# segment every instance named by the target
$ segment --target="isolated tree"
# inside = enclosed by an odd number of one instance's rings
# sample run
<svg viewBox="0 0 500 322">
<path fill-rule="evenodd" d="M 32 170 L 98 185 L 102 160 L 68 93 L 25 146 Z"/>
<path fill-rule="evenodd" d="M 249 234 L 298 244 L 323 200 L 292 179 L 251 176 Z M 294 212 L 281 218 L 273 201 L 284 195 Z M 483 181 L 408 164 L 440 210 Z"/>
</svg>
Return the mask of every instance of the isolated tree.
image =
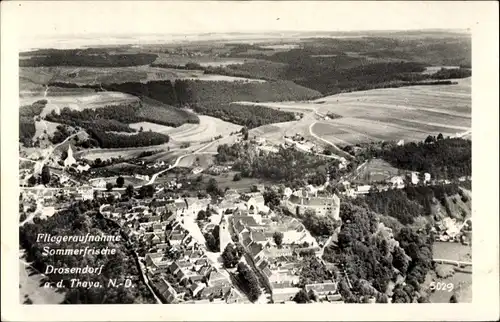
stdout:
<svg viewBox="0 0 500 322">
<path fill-rule="evenodd" d="M 434 136 L 429 135 L 425 140 L 424 142 L 427 144 L 435 142 L 436 140 Z"/>
<path fill-rule="evenodd" d="M 273 236 L 274 241 L 278 247 L 280 247 L 282 246 L 283 238 L 284 236 L 282 232 L 278 232 L 278 231 L 274 233 Z"/>
<path fill-rule="evenodd" d="M 134 188 L 132 184 L 130 184 L 126 187 L 126 191 L 125 191 L 128 197 L 132 197 L 134 193 Z"/>
<path fill-rule="evenodd" d="M 116 179 L 116 183 L 117 187 L 121 188 L 121 186 L 122 188 L 125 182 L 124 178 L 121 176 L 120 176 Z"/>
<path fill-rule="evenodd" d="M 241 179 L 241 174 L 237 173 L 236 173 L 233 178 L 233 181 L 240 181 Z"/>
<path fill-rule="evenodd" d="M 211 194 L 220 195 L 222 194 L 222 192 L 219 188 L 217 182 L 214 178 L 211 178 L 209 181 L 206 189 L 207 193 Z"/>
<path fill-rule="evenodd" d="M 28 184 L 29 186 L 33 186 L 36 185 L 37 181 L 37 180 L 34 176 L 30 176 L 28 179 Z"/>
<path fill-rule="evenodd" d="M 153 196 L 155 192 L 155 189 L 153 185 L 144 185 L 146 186 L 142 186 L 139 190 L 139 194 L 140 198 L 150 197 L 154 197 Z"/>
<path fill-rule="evenodd" d="M 106 189 L 107 191 L 111 191 L 113 188 L 113 184 L 111 182 L 107 182 L 109 183 L 106 183 Z"/>
<path fill-rule="evenodd" d="M 100 158 L 96 158 L 94 161 L 94 166 L 100 166 L 102 164 L 102 160 Z"/>
<path fill-rule="evenodd" d="M 241 134 L 243 135 L 243 140 L 247 141 L 249 136 L 248 129 L 247 127 L 243 127 L 241 130 Z"/>
<path fill-rule="evenodd" d="M 206 212 L 204 210 L 200 210 L 197 215 L 197 220 L 205 220 L 207 216 L 206 217 Z"/>
<path fill-rule="evenodd" d="M 234 245 L 233 243 L 229 243 L 225 248 L 222 254 L 222 258 L 224 266 L 224 267 L 228 268 L 232 268 L 236 266 L 241 258 L 244 252 L 243 247 L 239 244 Z"/>
<path fill-rule="evenodd" d="M 46 165 L 44 165 L 42 169 L 41 176 L 42 184 L 46 185 L 50 182 L 51 176 L 49 167 Z"/>
<path fill-rule="evenodd" d="M 302 289 L 294 296 L 293 300 L 297 303 L 308 303 L 310 299 L 308 293 L 303 289 Z"/>
</svg>

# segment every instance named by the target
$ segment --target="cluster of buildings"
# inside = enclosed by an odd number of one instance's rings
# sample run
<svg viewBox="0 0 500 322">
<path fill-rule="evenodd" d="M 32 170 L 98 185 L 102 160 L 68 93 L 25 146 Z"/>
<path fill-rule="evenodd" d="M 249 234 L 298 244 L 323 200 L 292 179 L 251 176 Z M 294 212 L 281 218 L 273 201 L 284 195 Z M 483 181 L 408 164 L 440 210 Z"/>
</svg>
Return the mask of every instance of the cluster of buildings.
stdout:
<svg viewBox="0 0 500 322">
<path fill-rule="evenodd" d="M 155 245 L 145 256 L 145 267 L 148 277 L 153 287 L 164 303 L 243 303 L 247 301 L 244 295 L 234 288 L 228 276 L 224 274 L 215 267 L 205 253 L 204 246 L 198 243 L 180 223 L 174 220 L 168 224 L 165 230 L 161 231 L 165 233 L 165 239 Z"/>
<path fill-rule="evenodd" d="M 359 195 L 364 195 L 369 193 L 372 189 L 376 189 L 379 191 L 386 191 L 390 189 L 402 189 L 409 185 L 413 185 L 422 184 L 427 185 L 435 183 L 431 179 L 431 175 L 427 173 L 420 174 L 422 173 L 412 171 L 414 172 L 409 172 L 405 175 L 401 175 L 393 176 L 382 182 L 370 184 L 352 185 L 349 181 L 345 181 L 341 182 L 344 189 L 343 194 L 349 197 L 355 197 Z M 447 180 L 442 180 L 443 183 L 451 183 Z"/>
<path fill-rule="evenodd" d="M 303 215 L 309 210 L 314 211 L 317 216 L 329 216 L 336 220 L 340 220 L 340 200 L 338 196 L 334 194 L 318 196 L 318 191 L 320 190 L 310 184 L 304 188 L 293 191 L 289 188 L 286 188 L 284 192 L 284 199 L 282 203 L 289 211 L 298 215 Z"/>
<path fill-rule="evenodd" d="M 291 146 L 296 148 L 299 150 L 306 152 L 310 152 L 314 153 L 316 148 L 316 145 L 312 142 L 297 134 L 296 136 L 290 137 L 285 136 L 284 139 L 284 147 L 291 147 Z"/>
<path fill-rule="evenodd" d="M 160 192 L 157 197 L 125 202 L 119 202 L 113 205 L 103 205 L 100 210 L 101 214 L 118 222 L 124 229 L 134 244 L 141 245 L 145 253 L 143 258 L 142 269 L 154 292 L 165 303 L 243 303 L 247 301 L 246 297 L 233 287 L 228 275 L 222 273 L 207 255 L 203 236 L 195 234 L 188 228 L 195 228 L 188 225 L 200 210 L 205 210 L 212 200 L 195 198 L 177 199 L 164 198 Z"/>
<path fill-rule="evenodd" d="M 241 195 L 229 193 L 225 199 L 216 206 L 222 216 L 219 232 L 220 236 L 220 247 L 222 252 L 228 244 L 237 241 L 242 245 L 248 257 L 244 259 L 250 263 L 255 272 L 266 282 L 267 289 L 272 295 L 273 303 L 285 303 L 292 300 L 295 295 L 301 290 L 300 284 L 301 254 L 305 252 L 311 252 L 319 256 L 321 252 L 321 248 L 300 221 L 292 217 L 278 217 L 264 205 L 264 199 L 259 191 L 251 194 Z M 310 290 L 317 291 L 319 297 L 334 296 L 337 292 L 336 283 L 329 281 L 318 281 L 318 283 L 307 285 Z M 283 237 L 278 245 L 274 237 L 277 232 Z M 333 202 L 338 208 L 339 204 L 338 196 Z M 333 210 L 338 215 L 339 211 Z"/>
<path fill-rule="evenodd" d="M 91 168 L 89 164 L 88 164 L 83 161 L 78 161 L 74 158 L 73 154 L 73 150 L 70 144 L 68 147 L 67 153 L 67 157 L 63 160 L 63 165 L 65 169 L 69 169 L 72 168 L 78 172 L 85 172 L 89 170 Z"/>
<path fill-rule="evenodd" d="M 93 200 L 94 196 L 93 190 L 91 186 L 81 186 L 77 187 L 72 187 L 52 188 L 48 189 L 44 187 L 38 187 L 23 189 L 23 196 L 37 200 L 42 201 L 42 204 L 47 207 L 56 205 L 59 200 Z"/>
</svg>

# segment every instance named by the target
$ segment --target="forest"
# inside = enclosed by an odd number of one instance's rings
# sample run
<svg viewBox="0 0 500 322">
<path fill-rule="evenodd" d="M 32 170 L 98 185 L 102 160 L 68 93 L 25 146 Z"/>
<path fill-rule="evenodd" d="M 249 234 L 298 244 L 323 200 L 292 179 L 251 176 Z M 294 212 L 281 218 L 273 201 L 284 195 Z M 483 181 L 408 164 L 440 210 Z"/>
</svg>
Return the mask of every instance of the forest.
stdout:
<svg viewBox="0 0 500 322">
<path fill-rule="evenodd" d="M 234 162 L 232 169 L 240 172 L 242 177 L 267 179 L 277 182 L 283 182 L 292 187 L 299 187 L 309 183 L 309 181 L 313 181 L 318 184 L 323 184 L 326 179 L 326 174 L 337 166 L 338 161 L 310 154 L 306 154 L 292 148 L 285 148 L 281 147 L 277 153 L 262 154 L 253 152 L 248 143 L 237 143 L 231 146 L 224 145 L 218 146 L 218 154 L 215 159 L 220 163 L 229 162 Z"/>
<path fill-rule="evenodd" d="M 451 81 L 431 81 L 467 77 L 471 75 L 470 70 L 462 69 L 442 70 L 433 75 L 422 74 L 426 66 L 462 66 L 471 68 L 471 44 L 470 37 L 463 36 L 440 38 L 416 38 L 410 39 L 392 35 L 345 39 L 331 38 L 304 38 L 298 48 L 271 54 L 245 51 L 231 52 L 230 57 L 258 59 L 258 63 L 250 61 L 243 64 L 204 69 L 206 73 L 214 73 L 233 76 L 258 78 L 270 80 L 275 79 L 289 80 L 327 95 L 358 90 L 426 84 L 451 84 Z"/>
<path fill-rule="evenodd" d="M 21 106 L 19 109 L 19 142 L 21 142 L 26 146 L 31 146 L 33 138 L 36 132 L 35 122 L 34 118 L 40 115 L 43 109 L 47 105 L 47 100 L 39 100 L 29 105 Z"/>
<path fill-rule="evenodd" d="M 227 104 L 209 103 L 201 104 L 197 103 L 192 106 L 192 109 L 198 113 L 208 115 L 219 118 L 225 121 L 248 127 L 249 129 L 268 124 L 292 121 L 296 119 L 294 114 L 290 112 L 276 110 L 274 109 L 262 106 L 252 106 L 236 104 Z"/>
<path fill-rule="evenodd" d="M 305 100 L 320 97 L 320 93 L 287 81 L 279 81 L 259 83 L 186 80 L 177 80 L 173 82 L 168 81 L 151 81 L 146 83 L 130 82 L 102 85 L 106 90 L 124 92 L 141 98 L 140 108 L 134 108 L 135 112 L 126 111 L 122 117 L 118 115 L 108 115 L 108 118 L 112 118 L 125 123 L 148 121 L 169 126 L 178 126 L 184 123 L 199 123 L 197 116 L 183 109 L 174 107 L 190 107 L 198 113 L 220 118 L 226 121 L 252 128 L 267 124 L 295 120 L 295 115 L 290 112 L 280 111 L 265 107 L 234 104 L 231 102 L 244 101 L 254 101 L 258 102 L 269 101 Z M 52 86 L 69 87 L 79 87 L 99 89 L 93 85 L 79 86 L 75 84 L 50 83 Z"/>
<path fill-rule="evenodd" d="M 414 299 L 424 301 L 418 292 L 427 272 L 433 268 L 432 259 L 432 239 L 427 232 L 417 233 L 405 227 L 400 231 L 394 231 L 395 240 L 389 238 L 380 229 L 376 213 L 347 202 L 342 205 L 341 217 L 343 224 L 339 233 L 337 245 L 326 247 L 323 259 L 334 264 L 346 273 L 354 289 L 347 288 L 346 279 L 342 278 L 339 284 L 340 292 L 346 302 L 351 303 L 363 302 L 369 297 L 377 297 L 377 302 L 381 302 L 388 288 L 398 275 L 404 276 L 407 284 L 404 288 L 397 287 L 394 289 L 393 302 L 402 302 L 411 303 Z"/>
<path fill-rule="evenodd" d="M 397 168 L 414 171 L 430 173 L 433 178 L 442 179 L 453 179 L 465 176 L 470 176 L 472 169 L 472 140 L 457 138 L 442 138 L 442 135 L 438 135 L 438 138 L 433 137 L 429 137 L 423 142 L 412 142 L 399 146 L 392 144 L 371 152 L 373 157 L 381 158 Z"/>
<path fill-rule="evenodd" d="M 137 147 L 157 145 L 163 144 L 169 142 L 169 136 L 167 135 L 150 131 L 144 132 L 140 132 L 136 134 L 130 135 L 118 134 L 109 132 L 105 132 L 91 128 L 87 130 L 91 137 L 96 140 L 101 148 L 120 148 Z"/>
<path fill-rule="evenodd" d="M 371 192 L 363 198 L 357 198 L 353 203 L 367 207 L 372 211 L 393 217 L 399 220 L 403 225 L 413 224 L 414 220 L 421 216 L 432 216 L 432 207 L 436 202 L 441 203 L 446 209 L 446 196 L 463 195 L 462 191 L 459 188 L 458 184 L 441 184 L 443 185 L 423 186 L 408 186 L 403 189 L 395 189 L 384 191 Z M 467 197 L 463 196 L 465 202 Z"/>
<path fill-rule="evenodd" d="M 152 63 L 157 57 L 157 55 L 144 53 L 130 54 L 109 54 L 107 50 L 103 49 L 102 50 L 90 48 L 88 49 L 73 49 L 65 50 L 49 49 L 20 54 L 19 67 L 42 67 L 57 66 L 102 67 L 121 67 L 145 65 Z"/>
<path fill-rule="evenodd" d="M 20 227 L 19 241 L 21 246 L 26 250 L 26 261 L 31 262 L 34 268 L 41 272 L 45 272 L 47 265 L 52 265 L 56 267 L 83 267 L 87 265 L 94 267 L 104 266 L 101 274 L 94 274 L 88 279 L 107 286 L 110 279 L 116 278 L 118 282 L 123 282 L 124 276 L 132 276 L 135 287 L 89 288 L 79 287 L 69 288 L 70 279 L 79 277 L 73 274 L 46 274 L 49 281 L 54 283 L 62 279 L 65 287 L 65 299 L 63 303 L 70 304 L 110 304 L 155 303 L 154 299 L 145 285 L 139 277 L 140 273 L 131 250 L 126 246 L 125 242 L 92 242 L 88 247 L 116 249 L 116 255 L 98 255 L 81 257 L 72 255 L 68 256 L 59 255 L 47 256 L 42 255 L 43 247 L 58 248 L 70 248 L 79 249 L 83 245 L 73 242 L 50 243 L 36 241 L 38 234 L 50 234 L 56 236 L 82 236 L 87 234 L 96 235 L 104 234 L 109 235 L 120 235 L 120 228 L 111 223 L 98 214 L 91 210 L 96 207 L 91 201 L 73 203 L 68 209 L 61 210 L 54 215 L 44 220 L 35 218 L 33 223 L 28 223 Z M 88 280 L 81 275 L 81 279 Z"/>
<path fill-rule="evenodd" d="M 145 98 L 137 103 L 107 106 L 99 109 L 86 109 L 79 111 L 68 108 L 63 108 L 59 114 L 53 112 L 46 115 L 45 119 L 49 121 L 67 124 L 68 125 L 86 128 L 98 121 L 98 126 L 101 131 L 135 132 L 126 124 L 141 122 L 150 122 L 163 125 L 177 127 L 186 123 L 199 123 L 199 118 L 194 114 L 182 109 L 167 105 L 152 99 Z"/>
</svg>

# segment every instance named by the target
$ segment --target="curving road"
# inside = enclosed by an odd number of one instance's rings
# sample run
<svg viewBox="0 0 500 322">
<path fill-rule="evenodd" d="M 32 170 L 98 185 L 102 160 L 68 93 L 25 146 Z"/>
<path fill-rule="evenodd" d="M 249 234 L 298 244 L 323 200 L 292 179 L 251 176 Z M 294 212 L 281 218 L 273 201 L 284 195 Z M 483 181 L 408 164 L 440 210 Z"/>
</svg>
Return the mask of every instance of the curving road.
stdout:
<svg viewBox="0 0 500 322">
<path fill-rule="evenodd" d="M 346 156 L 349 158 L 354 159 L 354 156 L 344 151 L 338 147 L 338 146 L 331 142 L 315 134 L 312 130 L 313 126 L 318 122 L 314 122 L 309 125 L 309 131 L 310 135 L 311 135 L 317 139 L 322 141 L 334 147 L 342 156 Z"/>
<path fill-rule="evenodd" d="M 46 157 L 35 165 L 35 174 L 37 174 L 41 171 L 43 167 L 50 157 L 54 151 L 56 149 L 60 146 L 64 144 L 75 136 L 76 136 L 85 132 L 86 131 L 79 131 L 67 137 L 65 140 L 58 144 L 50 148 L 48 153 Z"/>
</svg>

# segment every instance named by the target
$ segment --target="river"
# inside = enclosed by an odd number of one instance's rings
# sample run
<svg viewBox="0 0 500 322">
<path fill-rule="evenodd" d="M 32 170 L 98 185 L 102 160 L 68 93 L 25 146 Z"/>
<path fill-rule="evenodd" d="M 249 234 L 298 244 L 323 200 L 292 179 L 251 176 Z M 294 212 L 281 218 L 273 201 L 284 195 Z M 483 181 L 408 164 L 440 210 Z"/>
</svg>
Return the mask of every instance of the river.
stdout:
<svg viewBox="0 0 500 322">
<path fill-rule="evenodd" d="M 433 274 L 435 282 L 450 284 L 451 282 L 454 286 L 454 290 L 451 292 L 441 290 L 437 290 L 430 295 L 430 301 L 433 303 L 448 303 L 451 296 L 456 292 L 459 296 L 459 302 L 463 303 L 472 302 L 472 273 L 456 272 L 452 276 L 442 279 L 437 277 Z M 458 243 L 442 242 L 435 242 L 433 248 L 434 258 L 456 260 L 470 262 L 472 261 L 472 249 L 470 245 L 468 246 Z"/>
</svg>

